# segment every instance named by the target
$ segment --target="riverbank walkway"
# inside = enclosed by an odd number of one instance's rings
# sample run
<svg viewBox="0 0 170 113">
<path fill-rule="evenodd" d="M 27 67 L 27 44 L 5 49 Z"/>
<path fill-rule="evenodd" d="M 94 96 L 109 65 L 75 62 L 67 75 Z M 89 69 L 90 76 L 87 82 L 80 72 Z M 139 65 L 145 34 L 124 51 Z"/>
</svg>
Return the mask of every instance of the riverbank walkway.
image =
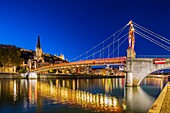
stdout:
<svg viewBox="0 0 170 113">
<path fill-rule="evenodd" d="M 159 96 L 154 103 L 148 112 L 149 113 L 170 113 L 170 82 L 168 82 L 162 91 Z"/>
</svg>

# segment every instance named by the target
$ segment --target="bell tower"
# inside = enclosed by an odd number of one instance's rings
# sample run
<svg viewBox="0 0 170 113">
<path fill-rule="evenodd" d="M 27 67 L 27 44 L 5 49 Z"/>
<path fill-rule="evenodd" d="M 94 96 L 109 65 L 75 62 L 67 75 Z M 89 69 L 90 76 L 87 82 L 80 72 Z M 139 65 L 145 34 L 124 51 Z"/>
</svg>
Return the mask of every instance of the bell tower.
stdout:
<svg viewBox="0 0 170 113">
<path fill-rule="evenodd" d="M 36 53 L 35 60 L 37 60 L 37 62 L 42 62 L 43 63 L 44 62 L 42 49 L 40 43 L 40 36 L 38 34 L 38 38 L 36 47 L 35 51 Z"/>
</svg>

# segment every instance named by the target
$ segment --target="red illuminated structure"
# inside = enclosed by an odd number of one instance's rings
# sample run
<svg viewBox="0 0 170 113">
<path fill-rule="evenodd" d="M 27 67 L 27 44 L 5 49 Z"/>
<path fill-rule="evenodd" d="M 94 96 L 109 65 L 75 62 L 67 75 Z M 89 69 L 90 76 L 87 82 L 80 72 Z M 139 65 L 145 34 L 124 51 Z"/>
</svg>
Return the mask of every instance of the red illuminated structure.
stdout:
<svg viewBox="0 0 170 113">
<path fill-rule="evenodd" d="M 157 59 L 153 59 L 153 63 L 156 64 L 165 64 L 166 62 L 165 63 L 165 58 L 155 58 Z"/>
</svg>

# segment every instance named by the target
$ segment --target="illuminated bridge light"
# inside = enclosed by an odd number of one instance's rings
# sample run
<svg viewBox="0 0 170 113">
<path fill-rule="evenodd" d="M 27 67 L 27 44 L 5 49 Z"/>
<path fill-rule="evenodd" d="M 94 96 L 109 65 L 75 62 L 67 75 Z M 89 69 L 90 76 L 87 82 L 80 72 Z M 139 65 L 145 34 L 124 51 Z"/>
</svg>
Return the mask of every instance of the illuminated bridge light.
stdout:
<svg viewBox="0 0 170 113">
<path fill-rule="evenodd" d="M 103 105 L 103 96 L 101 95 L 99 96 L 100 100 L 100 105 Z"/>
<path fill-rule="evenodd" d="M 115 98 L 113 98 L 113 106 L 116 107 L 118 103 L 118 100 Z"/>
<path fill-rule="evenodd" d="M 90 97 L 89 92 L 87 92 L 87 101 L 89 104 Z"/>
<path fill-rule="evenodd" d="M 96 102 L 94 102 L 98 104 L 96 105 L 99 106 L 99 95 L 97 93 L 95 97 L 96 97 Z"/>
<path fill-rule="evenodd" d="M 112 100 L 111 96 L 110 98 L 109 96 L 109 106 L 112 106 L 113 105 Z"/>
<path fill-rule="evenodd" d="M 81 100 L 85 99 L 84 98 L 83 99 L 84 95 L 82 91 L 81 94 Z"/>
<path fill-rule="evenodd" d="M 90 93 L 89 97 L 90 95 L 90 102 L 91 104 L 93 99 L 92 98 L 92 94 Z"/>
<path fill-rule="evenodd" d="M 104 98 L 104 102 L 106 107 L 108 104 L 108 98 L 105 94 Z"/>
<path fill-rule="evenodd" d="M 92 95 L 92 100 L 94 104 L 96 101 L 97 100 L 95 100 L 97 95 Z"/>
</svg>

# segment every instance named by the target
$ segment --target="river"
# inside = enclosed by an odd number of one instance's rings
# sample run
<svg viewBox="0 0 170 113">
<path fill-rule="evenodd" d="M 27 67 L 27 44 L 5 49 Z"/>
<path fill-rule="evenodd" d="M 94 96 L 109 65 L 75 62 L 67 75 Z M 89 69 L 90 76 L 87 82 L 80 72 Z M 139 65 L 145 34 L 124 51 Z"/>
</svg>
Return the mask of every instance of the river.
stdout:
<svg viewBox="0 0 170 113">
<path fill-rule="evenodd" d="M 142 82 L 140 87 L 124 87 L 125 82 L 123 78 L 105 78 L 103 79 L 44 79 L 38 80 L 34 79 L 30 80 L 24 79 L 0 79 L 0 113 L 97 113 L 146 113 L 160 93 L 164 86 L 167 82 L 167 79 L 157 78 L 145 78 Z"/>
</svg>

